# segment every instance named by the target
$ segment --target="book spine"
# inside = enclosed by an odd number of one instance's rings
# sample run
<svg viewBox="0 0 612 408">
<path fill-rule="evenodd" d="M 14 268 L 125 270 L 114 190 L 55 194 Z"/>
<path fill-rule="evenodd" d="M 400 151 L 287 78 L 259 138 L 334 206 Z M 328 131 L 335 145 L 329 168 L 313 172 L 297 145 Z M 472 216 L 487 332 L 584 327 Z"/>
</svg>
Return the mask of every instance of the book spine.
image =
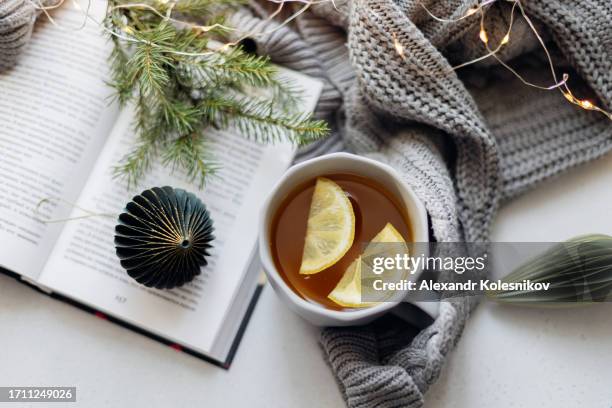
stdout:
<svg viewBox="0 0 612 408">
<path fill-rule="evenodd" d="M 33 286 L 43 292 L 50 295 L 54 292 L 51 289 L 46 286 L 41 284 L 38 282 L 28 277 L 22 275 L 20 279 L 29 285 Z"/>
</svg>

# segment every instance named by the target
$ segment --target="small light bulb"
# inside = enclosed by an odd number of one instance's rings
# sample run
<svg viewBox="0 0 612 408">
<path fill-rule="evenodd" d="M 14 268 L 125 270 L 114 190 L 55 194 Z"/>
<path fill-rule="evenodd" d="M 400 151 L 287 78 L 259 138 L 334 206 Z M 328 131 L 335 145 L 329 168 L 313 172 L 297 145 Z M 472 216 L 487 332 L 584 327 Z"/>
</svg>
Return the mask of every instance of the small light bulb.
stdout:
<svg viewBox="0 0 612 408">
<path fill-rule="evenodd" d="M 470 8 L 466 13 L 466 17 L 469 16 L 473 15 L 474 14 L 478 11 L 478 7 L 472 7 L 474 8 Z"/>
<path fill-rule="evenodd" d="M 583 100 L 579 102 L 581 107 L 585 109 L 593 109 L 594 105 L 589 101 L 587 100 Z"/>
<path fill-rule="evenodd" d="M 482 29 L 479 34 L 480 39 L 483 43 L 487 44 L 488 42 L 488 36 L 485 30 L 483 29 Z"/>
<path fill-rule="evenodd" d="M 394 40 L 394 46 L 399 56 L 400 56 L 403 60 L 405 56 L 404 52 L 404 48 L 395 35 L 396 34 L 393 34 Z"/>
<path fill-rule="evenodd" d="M 510 38 L 509 34 L 506 34 L 503 38 L 501 42 L 502 46 L 503 45 L 507 44 L 510 40 Z"/>
</svg>

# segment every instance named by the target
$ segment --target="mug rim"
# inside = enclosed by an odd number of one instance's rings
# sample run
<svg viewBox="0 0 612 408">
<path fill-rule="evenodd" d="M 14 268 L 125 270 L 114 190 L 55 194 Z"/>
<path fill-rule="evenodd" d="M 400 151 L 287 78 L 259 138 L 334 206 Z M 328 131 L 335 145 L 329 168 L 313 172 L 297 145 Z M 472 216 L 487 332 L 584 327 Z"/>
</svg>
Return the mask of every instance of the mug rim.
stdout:
<svg viewBox="0 0 612 408">
<path fill-rule="evenodd" d="M 422 220 L 421 231 L 412 230 L 414 236 L 424 235 L 425 241 L 415 240 L 415 242 L 428 242 L 428 222 L 426 209 L 411 187 L 404 182 L 397 171 L 387 164 L 373 159 L 345 152 L 336 152 L 309 159 L 290 167 L 274 186 L 263 204 L 262 211 L 259 222 L 259 254 L 265 274 L 274 284 L 275 289 L 281 289 L 294 305 L 320 317 L 327 318 L 347 323 L 383 313 L 396 306 L 403 301 L 399 300 L 389 301 L 365 308 L 346 311 L 331 310 L 303 298 L 293 291 L 279 273 L 273 259 L 270 241 L 271 231 L 270 224 L 278 208 L 274 208 L 274 215 L 270 205 L 274 201 L 282 198 L 277 197 L 279 191 L 285 182 L 307 167 L 313 166 L 320 162 L 333 160 L 340 158 L 359 161 L 377 167 L 385 172 L 398 183 L 403 192 L 407 194 L 419 213 L 414 215 Z M 402 198 L 402 202 L 406 201 Z"/>
</svg>

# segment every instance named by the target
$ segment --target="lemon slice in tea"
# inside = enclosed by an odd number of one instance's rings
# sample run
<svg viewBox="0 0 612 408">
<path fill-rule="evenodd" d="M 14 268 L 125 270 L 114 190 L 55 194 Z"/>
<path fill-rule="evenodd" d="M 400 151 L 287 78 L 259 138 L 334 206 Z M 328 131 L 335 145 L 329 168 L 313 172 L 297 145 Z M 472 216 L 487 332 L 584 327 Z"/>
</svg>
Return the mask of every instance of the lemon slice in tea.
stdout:
<svg viewBox="0 0 612 408">
<path fill-rule="evenodd" d="M 299 274 L 315 274 L 333 265 L 343 257 L 353 244 L 355 232 L 355 217 L 352 205 L 346 194 L 341 187 L 330 179 L 319 177 L 317 179 L 309 211 L 305 242 Z"/>
<path fill-rule="evenodd" d="M 383 229 L 378 233 L 366 247 L 363 254 L 351 263 L 340 280 L 337 285 L 327 297 L 341 306 L 354 308 L 361 307 L 368 307 L 376 304 L 376 302 L 362 302 L 362 286 L 361 277 L 362 267 L 366 266 L 361 257 L 370 257 L 374 255 L 383 256 L 395 256 L 397 247 L 393 245 L 393 252 L 390 247 L 383 245 L 389 243 L 400 243 L 403 251 L 407 251 L 404 239 L 391 223 L 387 223 Z M 375 299 L 383 301 L 388 298 L 388 294 L 382 293 L 377 293 L 373 288 L 367 287 L 367 294 L 369 299 Z"/>
<path fill-rule="evenodd" d="M 374 302 L 361 302 L 361 270 L 362 264 L 361 255 L 349 265 L 349 266 L 335 288 L 328 296 L 328 298 L 340 306 L 353 308 L 358 307 L 368 307 L 374 305 Z"/>
</svg>

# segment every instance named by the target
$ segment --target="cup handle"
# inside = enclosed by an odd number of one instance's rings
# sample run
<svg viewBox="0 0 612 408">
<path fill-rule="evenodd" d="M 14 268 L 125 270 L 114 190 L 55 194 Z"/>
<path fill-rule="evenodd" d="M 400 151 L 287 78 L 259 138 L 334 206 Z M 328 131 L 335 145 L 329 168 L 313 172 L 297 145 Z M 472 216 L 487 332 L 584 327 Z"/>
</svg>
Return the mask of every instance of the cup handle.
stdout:
<svg viewBox="0 0 612 408">
<path fill-rule="evenodd" d="M 422 329 L 428 326 L 437 318 L 439 311 L 439 302 L 417 302 L 411 303 L 405 302 L 401 302 L 396 307 L 391 310 L 391 313 L 410 324 Z"/>
</svg>

